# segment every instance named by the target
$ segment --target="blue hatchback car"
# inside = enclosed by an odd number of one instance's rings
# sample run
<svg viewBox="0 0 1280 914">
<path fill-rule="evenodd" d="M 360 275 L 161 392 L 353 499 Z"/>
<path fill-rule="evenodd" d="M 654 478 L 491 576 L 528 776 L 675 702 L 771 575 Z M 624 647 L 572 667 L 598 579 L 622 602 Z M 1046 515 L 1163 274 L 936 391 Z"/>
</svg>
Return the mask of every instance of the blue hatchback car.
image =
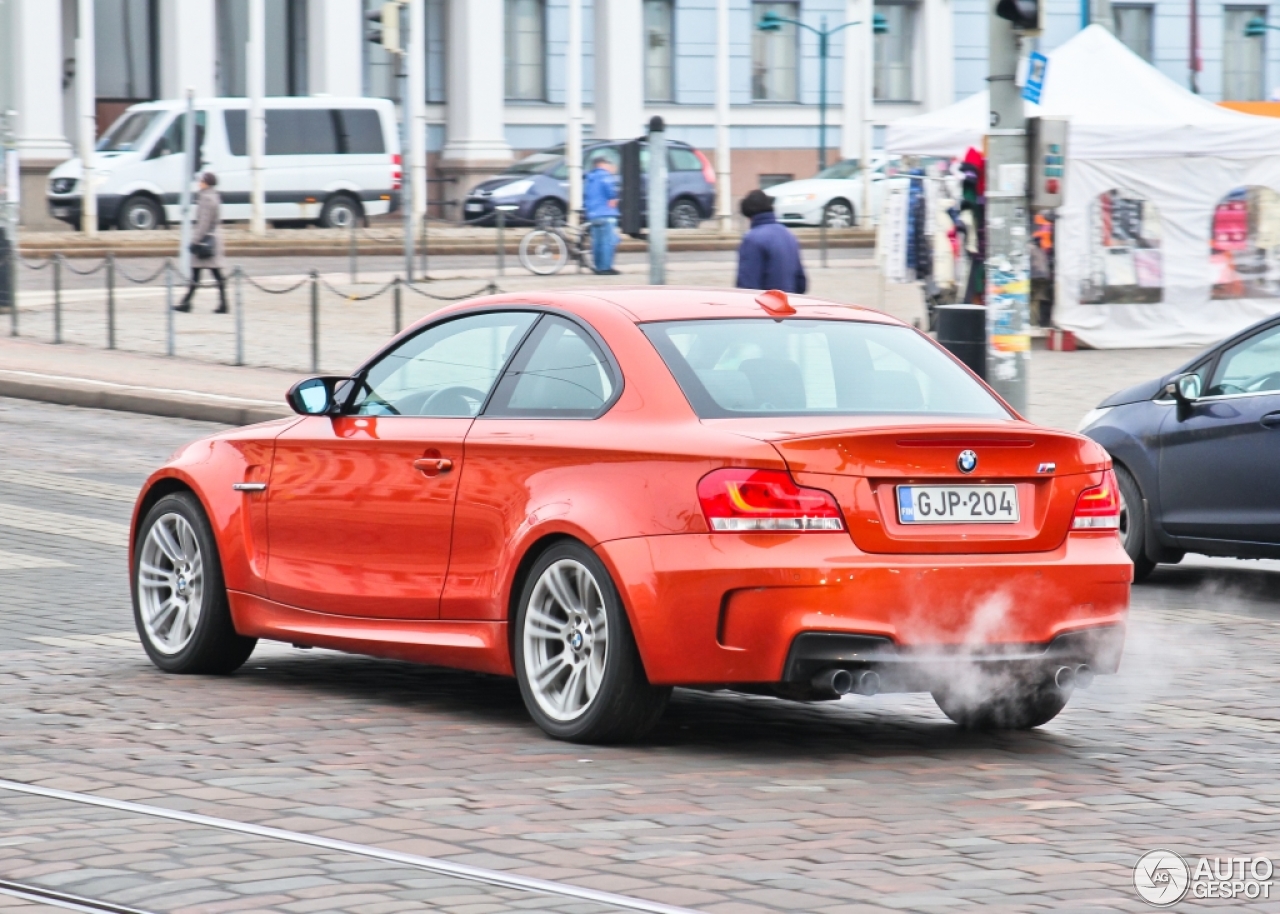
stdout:
<svg viewBox="0 0 1280 914">
<path fill-rule="evenodd" d="M 1135 566 L 1135 581 L 1148 575 L 1157 563 L 1178 563 L 1185 552 L 1240 558 L 1280 558 L 1280 316 L 1272 316 L 1219 343 L 1172 372 L 1110 396 L 1082 420 L 1080 431 L 1103 446 L 1113 458 L 1122 498 L 1121 538 Z"/>
<path fill-rule="evenodd" d="M 505 220 L 508 225 L 549 225 L 563 222 L 568 211 L 568 171 L 563 145 L 536 152 L 513 164 L 501 176 L 484 181 L 473 188 L 464 200 L 463 217 L 468 224 L 495 225 L 495 206 L 509 207 Z M 715 174 L 713 166 L 702 153 L 685 143 L 671 140 L 668 144 L 668 198 L 669 226 L 673 228 L 695 228 L 714 212 Z M 607 155 L 617 166 L 621 161 L 621 141 L 593 141 L 584 144 L 584 168 L 599 154 Z M 642 169 L 647 163 L 647 147 L 641 146 Z"/>
</svg>

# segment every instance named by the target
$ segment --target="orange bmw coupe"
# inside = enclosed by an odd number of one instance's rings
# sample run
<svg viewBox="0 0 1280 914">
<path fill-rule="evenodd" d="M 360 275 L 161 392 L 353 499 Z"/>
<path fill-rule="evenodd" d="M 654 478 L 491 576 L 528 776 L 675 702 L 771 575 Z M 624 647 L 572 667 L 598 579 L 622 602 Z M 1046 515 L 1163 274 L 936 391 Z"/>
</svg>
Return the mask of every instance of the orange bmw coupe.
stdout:
<svg viewBox="0 0 1280 914">
<path fill-rule="evenodd" d="M 174 673 L 229 673 L 245 662 L 260 638 L 516 677 L 530 715 L 553 737 L 584 742 L 635 740 L 658 721 L 673 686 L 762 692 L 796 700 L 835 699 L 847 693 L 929 691 L 947 716 L 966 727 L 1029 728 L 1050 720 L 1097 673 L 1116 673 L 1122 652 L 1132 566 L 1117 537 L 1120 506 L 1108 456 L 1086 437 L 1031 425 L 928 336 L 882 313 L 774 292 L 638 288 L 489 297 L 441 310 L 400 334 L 350 376 L 304 379 L 286 397 L 299 416 L 223 432 L 187 445 L 147 481 L 135 509 L 130 561 L 136 629 L 155 666 Z"/>
</svg>

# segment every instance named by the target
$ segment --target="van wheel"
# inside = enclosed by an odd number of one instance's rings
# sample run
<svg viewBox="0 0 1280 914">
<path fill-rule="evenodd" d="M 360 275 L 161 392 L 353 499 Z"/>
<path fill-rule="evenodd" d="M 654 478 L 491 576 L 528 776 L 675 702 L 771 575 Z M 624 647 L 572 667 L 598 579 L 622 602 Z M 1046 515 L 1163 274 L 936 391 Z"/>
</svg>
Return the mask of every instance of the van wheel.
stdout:
<svg viewBox="0 0 1280 914">
<path fill-rule="evenodd" d="M 672 689 L 652 686 L 647 679 L 624 608 L 605 566 L 592 551 L 578 542 L 565 542 L 548 549 L 533 565 L 522 588 L 514 625 L 514 665 L 522 699 L 535 722 L 552 737 L 578 743 L 624 742 L 641 738 L 659 721 Z"/>
<path fill-rule="evenodd" d="M 335 194 L 326 202 L 319 219 L 319 225 L 324 228 L 331 228 L 348 229 L 359 222 L 362 217 L 362 209 L 359 203 L 345 194 Z"/>
<path fill-rule="evenodd" d="M 120 230 L 155 230 L 164 224 L 163 210 L 153 198 L 140 194 L 128 198 L 122 206 L 116 222 Z"/>
</svg>

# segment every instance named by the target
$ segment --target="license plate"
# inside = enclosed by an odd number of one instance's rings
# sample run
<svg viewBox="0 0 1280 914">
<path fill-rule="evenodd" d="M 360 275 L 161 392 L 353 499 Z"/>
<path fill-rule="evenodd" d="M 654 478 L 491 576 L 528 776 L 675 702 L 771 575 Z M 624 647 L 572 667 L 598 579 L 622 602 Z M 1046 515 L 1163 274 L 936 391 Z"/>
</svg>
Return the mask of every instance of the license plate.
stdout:
<svg viewBox="0 0 1280 914">
<path fill-rule="evenodd" d="M 467 203 L 465 206 L 465 211 L 470 212 L 478 212 L 483 211 L 484 207 L 482 203 Z"/>
<path fill-rule="evenodd" d="M 952 485 L 933 486 L 897 486 L 898 519 L 903 524 L 986 523 L 1015 523 L 1020 519 L 1016 485 L 974 486 Z"/>
<path fill-rule="evenodd" d="M 70 215 L 70 207 L 51 207 L 51 215 L 56 218 L 61 217 L 65 217 Z"/>
</svg>

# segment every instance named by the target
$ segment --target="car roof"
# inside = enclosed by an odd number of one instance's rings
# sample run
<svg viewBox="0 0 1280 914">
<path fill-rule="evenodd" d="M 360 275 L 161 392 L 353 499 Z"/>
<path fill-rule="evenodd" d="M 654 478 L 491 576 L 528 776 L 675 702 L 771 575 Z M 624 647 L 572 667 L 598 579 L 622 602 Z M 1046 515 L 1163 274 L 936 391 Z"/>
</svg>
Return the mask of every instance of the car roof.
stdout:
<svg viewBox="0 0 1280 914">
<path fill-rule="evenodd" d="M 718 318 L 767 318 L 772 316 L 757 300 L 763 293 L 757 290 L 687 287 L 664 287 L 638 286 L 578 290 L 573 296 L 594 299 L 612 304 L 637 322 Z M 788 302 L 798 310 L 794 318 L 821 318 L 904 325 L 902 321 L 872 309 L 800 295 L 786 295 Z"/>
</svg>

